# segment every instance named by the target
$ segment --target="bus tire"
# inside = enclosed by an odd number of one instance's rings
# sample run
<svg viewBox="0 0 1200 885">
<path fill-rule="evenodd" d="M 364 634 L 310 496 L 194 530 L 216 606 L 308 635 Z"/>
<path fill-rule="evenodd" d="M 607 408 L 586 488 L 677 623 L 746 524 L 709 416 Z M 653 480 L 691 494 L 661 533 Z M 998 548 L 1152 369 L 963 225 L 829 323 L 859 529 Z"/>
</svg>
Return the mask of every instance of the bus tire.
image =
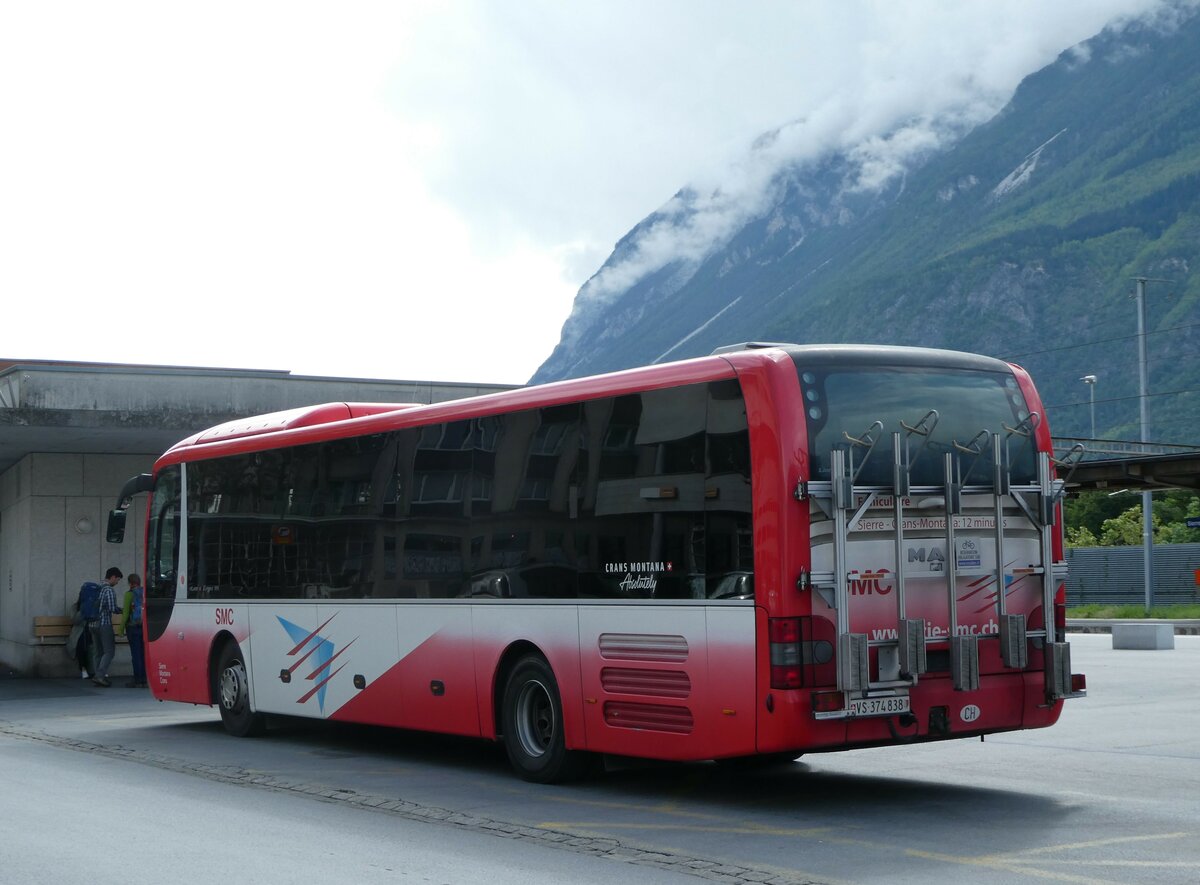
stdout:
<svg viewBox="0 0 1200 885">
<path fill-rule="evenodd" d="M 539 655 L 529 655 L 519 660 L 509 673 L 503 694 L 502 719 L 504 745 L 511 765 L 523 779 L 537 783 L 559 783 L 579 777 L 587 767 L 590 754 L 567 750 L 564 742 L 562 707 L 556 680 L 548 663 Z"/>
<path fill-rule="evenodd" d="M 243 656 L 236 642 L 227 642 L 220 653 L 214 679 L 214 693 L 224 727 L 229 734 L 239 737 L 257 736 L 264 732 L 266 723 L 264 714 L 253 712 L 250 704 L 248 678 Z"/>
</svg>

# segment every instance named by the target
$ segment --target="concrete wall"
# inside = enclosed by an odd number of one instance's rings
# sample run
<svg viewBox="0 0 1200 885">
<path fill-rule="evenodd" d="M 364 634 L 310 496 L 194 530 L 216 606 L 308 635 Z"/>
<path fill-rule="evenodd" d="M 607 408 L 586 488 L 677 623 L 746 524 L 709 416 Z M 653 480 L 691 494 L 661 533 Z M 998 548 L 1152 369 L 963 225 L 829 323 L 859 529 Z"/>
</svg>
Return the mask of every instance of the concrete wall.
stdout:
<svg viewBox="0 0 1200 885">
<path fill-rule="evenodd" d="M 69 676 L 78 673 L 61 645 L 40 644 L 33 634 L 34 616 L 70 614 L 83 580 L 99 580 L 107 568 L 114 565 L 127 573 L 141 570 L 144 557 L 144 499 L 135 502 L 129 513 L 125 543 L 116 546 L 105 541 L 106 517 L 122 484 L 133 474 L 150 471 L 154 458 L 147 455 L 30 454 L 0 476 L 0 661 L 26 676 Z M 113 672 L 119 675 L 129 671 L 128 648 L 120 645 Z M 123 582 L 117 587 L 119 596 L 128 586 Z"/>
</svg>

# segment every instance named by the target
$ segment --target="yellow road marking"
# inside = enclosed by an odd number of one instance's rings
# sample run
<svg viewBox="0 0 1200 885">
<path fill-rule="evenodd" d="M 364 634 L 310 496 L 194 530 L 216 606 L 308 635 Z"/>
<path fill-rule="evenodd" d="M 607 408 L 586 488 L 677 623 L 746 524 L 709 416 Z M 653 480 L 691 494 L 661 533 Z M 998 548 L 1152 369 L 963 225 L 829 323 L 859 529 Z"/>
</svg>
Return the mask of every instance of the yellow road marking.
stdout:
<svg viewBox="0 0 1200 885">
<path fill-rule="evenodd" d="M 1040 870 L 1023 864 L 1019 861 L 1007 860 L 1000 857 L 961 857 L 933 852 L 926 852 L 908 848 L 904 853 L 908 856 L 960 865 L 976 867 L 1002 872 L 1018 873 L 1026 876 L 1057 881 L 1080 883 L 1084 885 L 1122 885 L 1118 881 Z"/>
<path fill-rule="evenodd" d="M 759 863 L 748 863 L 741 859 L 729 859 L 728 863 L 785 878 L 801 878 L 833 885 L 860 885 L 853 881 L 794 867 L 780 867 L 775 865 Z M 538 826 L 569 832 L 579 837 L 603 839 L 612 837 L 611 833 L 604 830 L 588 830 L 586 825 L 571 825 L 544 823 Z M 669 849 L 662 846 L 631 839 L 623 843 L 628 847 L 635 848 L 652 853 L 668 853 L 686 851 L 686 849 Z M 702 832 L 711 831 L 717 828 L 686 828 Z M 708 858 L 712 862 L 718 864 L 725 863 L 725 860 Z M 652 828 L 653 825 L 639 825 L 643 828 Z M 606 823 L 601 827 L 609 827 Z"/>
<path fill-rule="evenodd" d="M 1193 881 L 1200 880 L 1200 861 L 1162 861 L 1086 860 L 1062 859 L 1064 860 L 1047 860 L 1043 863 L 1095 866 L 1178 869 L 1194 869 L 1198 871 L 1198 875 Z"/>
<path fill-rule="evenodd" d="M 1093 860 L 1083 858 L 1055 859 L 1043 857 L 1048 854 L 1142 842 L 1184 838 L 1193 835 L 1186 832 L 1121 837 L 1038 847 L 1010 853 L 969 857 L 906 849 L 905 853 L 910 856 L 958 864 L 1019 873 L 1031 877 L 1079 883 L 1107 883 L 1111 880 L 1038 869 L 1033 865 L 1037 863 L 1054 865 L 1070 863 L 1075 866 L 1125 867 L 1154 866 L 1160 862 Z M 1200 868 L 1200 864 L 1183 862 L 1177 864 L 1170 862 L 1170 868 Z"/>
<path fill-rule="evenodd" d="M 1082 842 L 1038 847 L 1002 855 L 1006 857 L 1014 857 L 1024 855 L 1052 853 L 1136 842 L 1184 838 L 1195 835 L 1188 832 L 1175 832 L 1169 833 L 1119 837 Z"/>
<path fill-rule="evenodd" d="M 1132 861 L 1047 858 L 1043 855 L 1133 843 L 1185 838 L 1194 835 L 1186 832 L 1121 837 L 1037 847 L 1006 854 L 961 856 L 909 848 L 901 849 L 906 856 L 1023 875 L 1027 877 L 1088 885 L 1119 885 L 1119 881 L 1037 868 L 1037 864 L 1125 868 L 1200 869 L 1200 863 L 1164 861 Z M 897 848 L 879 842 L 834 835 L 835 829 L 830 827 L 796 828 L 777 827 L 756 823 L 698 825 L 679 822 L 640 823 L 613 821 L 547 821 L 534 825 L 539 828 L 578 833 L 600 837 L 615 830 L 702 833 L 720 833 L 732 835 L 760 835 L 819 839 L 823 842 L 885 851 Z M 590 804 L 644 811 L 660 810 L 649 806 L 580 801 L 575 804 Z M 696 819 L 720 820 L 719 816 L 673 811 L 668 812 Z"/>
</svg>

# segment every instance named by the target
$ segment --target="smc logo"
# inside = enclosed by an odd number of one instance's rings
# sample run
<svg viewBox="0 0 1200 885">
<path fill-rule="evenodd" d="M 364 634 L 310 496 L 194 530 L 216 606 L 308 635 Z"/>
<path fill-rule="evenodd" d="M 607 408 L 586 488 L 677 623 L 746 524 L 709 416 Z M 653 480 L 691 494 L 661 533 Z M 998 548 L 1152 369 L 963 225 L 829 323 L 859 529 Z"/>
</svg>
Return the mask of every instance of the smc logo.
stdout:
<svg viewBox="0 0 1200 885">
<path fill-rule="evenodd" d="M 894 587 L 890 582 L 892 576 L 889 570 L 884 569 L 873 572 L 860 572 L 853 570 L 848 573 L 848 590 L 850 595 L 889 595 Z"/>
<path fill-rule="evenodd" d="M 218 608 L 215 612 L 215 623 L 218 625 L 233 625 L 234 621 L 234 616 L 233 609 L 229 608 Z"/>
</svg>

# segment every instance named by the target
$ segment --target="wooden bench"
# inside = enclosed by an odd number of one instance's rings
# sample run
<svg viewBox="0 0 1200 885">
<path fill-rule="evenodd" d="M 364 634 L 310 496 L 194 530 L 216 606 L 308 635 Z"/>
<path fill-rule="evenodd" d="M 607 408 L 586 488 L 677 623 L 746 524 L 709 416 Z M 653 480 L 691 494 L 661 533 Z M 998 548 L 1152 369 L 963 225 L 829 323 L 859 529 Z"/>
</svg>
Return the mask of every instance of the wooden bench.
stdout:
<svg viewBox="0 0 1200 885">
<path fill-rule="evenodd" d="M 35 616 L 34 621 L 34 636 L 41 645 L 65 645 L 73 626 L 73 616 Z M 113 617 L 114 628 L 120 625 L 124 616 L 120 613 L 116 613 Z M 127 642 L 127 638 L 122 633 L 115 636 L 117 642 Z"/>
</svg>

